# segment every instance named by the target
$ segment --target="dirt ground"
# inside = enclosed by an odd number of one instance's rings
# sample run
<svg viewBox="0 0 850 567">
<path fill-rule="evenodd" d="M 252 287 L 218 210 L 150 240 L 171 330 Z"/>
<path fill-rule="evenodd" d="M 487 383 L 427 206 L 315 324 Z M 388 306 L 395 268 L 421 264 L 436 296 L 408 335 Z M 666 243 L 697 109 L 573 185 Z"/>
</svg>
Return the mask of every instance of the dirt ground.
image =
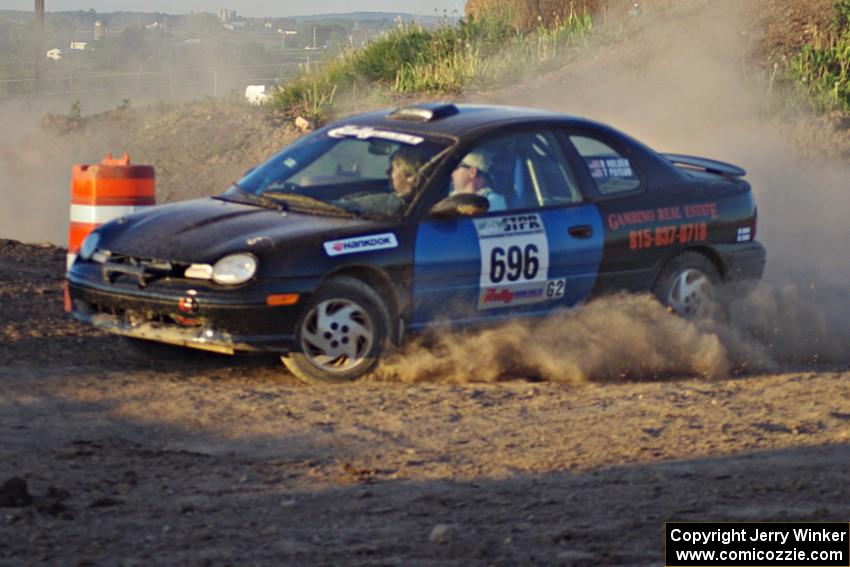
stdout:
<svg viewBox="0 0 850 567">
<path fill-rule="evenodd" d="M 567 103 L 609 115 L 662 142 L 729 152 L 728 158 L 752 169 L 761 210 L 760 229 L 772 266 L 759 296 L 736 305 L 732 318 L 750 325 L 702 331 L 664 318 L 638 298 L 587 307 L 563 332 L 583 330 L 596 342 L 563 336 L 574 352 L 544 372 L 470 370 L 449 356 L 414 344 L 393 365 L 403 371 L 415 361 L 429 372 L 400 377 L 391 374 L 333 388 L 306 386 L 290 376 L 274 356 L 230 357 L 164 348 L 146 355 L 122 340 L 75 324 L 62 310 L 64 248 L 0 240 L 0 566 L 314 565 L 662 565 L 664 521 L 848 521 L 850 513 L 850 310 L 846 304 L 846 162 L 830 161 L 836 177 L 818 177 L 798 196 L 796 181 L 809 178 L 809 157 L 798 163 L 793 143 L 750 151 L 754 142 L 788 133 L 771 126 L 755 129 L 740 117 L 756 113 L 731 77 L 717 71 L 740 63 L 733 36 L 751 53 L 751 34 L 717 35 L 710 25 L 701 33 L 718 39 L 710 59 L 693 62 L 702 45 L 680 49 L 681 59 L 652 58 L 656 40 L 675 44 L 677 36 L 637 31 L 624 47 L 602 46 L 594 57 L 512 89 L 469 96 L 479 100 L 538 103 L 551 109 Z M 180 170 L 179 137 L 166 128 L 183 111 L 171 108 L 150 132 L 126 124 L 150 149 L 162 143 L 163 160 Z M 729 27 L 714 11 L 722 1 L 693 2 L 661 13 L 665 25 L 680 30 L 699 21 Z M 238 171 L 256 149 L 245 139 L 204 158 Z M 808 202 L 822 203 L 817 230 L 787 214 L 810 217 Z M 705 81 L 675 82 L 657 69 L 708 76 Z M 789 284 L 787 265 L 807 266 L 806 281 Z M 203 136 L 226 146 L 228 133 L 211 125 Z M 672 113 L 683 100 L 692 104 L 674 120 L 660 114 L 659 105 Z M 600 78 L 593 73 L 622 59 L 625 66 Z M 494 335 L 460 338 L 481 349 Z M 826 128 L 816 143 L 831 143 L 832 130 Z M 538 341 L 560 344 L 551 330 Z M 776 163 L 795 163 L 793 171 L 777 168 Z M 238 113 L 226 127 L 237 132 Z M 281 124 L 279 136 L 294 135 Z"/>
<path fill-rule="evenodd" d="M 308 387 L 297 382 L 271 357 L 227 357 L 167 349 L 155 360 L 129 350 L 121 339 L 80 328 L 61 312 L 63 249 L 0 241 L 0 368 L 0 448 L 0 479 L 23 478 L 33 501 L 26 506 L 0 506 L 0 565 L 523 565 L 532 564 L 661 565 L 664 520 L 846 520 L 850 513 L 850 488 L 845 479 L 850 456 L 850 372 L 842 365 L 801 364 L 768 374 L 743 373 L 711 380 L 686 375 L 572 385 L 516 379 L 498 383 L 364 382 L 336 388 Z M 9 486 L 0 491 L 0 502 L 14 494 Z"/>
</svg>

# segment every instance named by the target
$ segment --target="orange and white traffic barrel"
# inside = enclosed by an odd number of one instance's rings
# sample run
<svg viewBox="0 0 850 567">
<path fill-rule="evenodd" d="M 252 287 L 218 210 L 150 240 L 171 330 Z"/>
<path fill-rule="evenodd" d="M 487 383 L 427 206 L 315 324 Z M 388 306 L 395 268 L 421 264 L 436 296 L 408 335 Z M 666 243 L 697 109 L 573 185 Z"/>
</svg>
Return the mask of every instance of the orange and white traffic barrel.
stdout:
<svg viewBox="0 0 850 567">
<path fill-rule="evenodd" d="M 114 159 L 108 152 L 100 164 L 75 165 L 72 169 L 71 188 L 70 225 L 66 268 L 70 269 L 86 236 L 99 226 L 107 222 L 146 208 L 156 204 L 155 191 L 155 169 L 150 165 L 131 165 L 127 152 L 119 159 Z M 66 285 L 65 300 L 65 310 L 70 311 L 71 307 Z"/>
<path fill-rule="evenodd" d="M 71 190 L 70 223 L 67 262 L 67 268 L 70 269 L 83 241 L 88 234 L 101 225 L 109 221 L 155 205 L 155 171 L 151 165 L 131 165 L 127 152 L 119 159 L 114 159 L 108 152 L 100 164 L 75 165 L 72 169 Z"/>
</svg>

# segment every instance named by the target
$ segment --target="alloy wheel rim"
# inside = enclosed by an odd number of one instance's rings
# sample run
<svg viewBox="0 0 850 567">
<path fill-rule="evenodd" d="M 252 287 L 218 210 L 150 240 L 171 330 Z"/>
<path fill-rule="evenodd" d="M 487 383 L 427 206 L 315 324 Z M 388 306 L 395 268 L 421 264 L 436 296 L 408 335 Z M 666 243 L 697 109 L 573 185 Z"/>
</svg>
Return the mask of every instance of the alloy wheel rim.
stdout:
<svg viewBox="0 0 850 567">
<path fill-rule="evenodd" d="M 697 269 L 687 269 L 680 273 L 675 279 L 668 294 L 667 303 L 677 314 L 687 319 L 697 319 L 711 316 L 713 303 L 712 290 L 713 286 L 711 281 L 705 273 Z"/>
<path fill-rule="evenodd" d="M 330 299 L 322 302 L 314 306 L 305 318 L 301 330 L 301 343 L 302 351 L 313 365 L 325 372 L 332 374 L 344 373 L 353 369 L 364 363 L 375 339 L 374 323 L 364 309 L 356 303 L 346 299 Z"/>
</svg>

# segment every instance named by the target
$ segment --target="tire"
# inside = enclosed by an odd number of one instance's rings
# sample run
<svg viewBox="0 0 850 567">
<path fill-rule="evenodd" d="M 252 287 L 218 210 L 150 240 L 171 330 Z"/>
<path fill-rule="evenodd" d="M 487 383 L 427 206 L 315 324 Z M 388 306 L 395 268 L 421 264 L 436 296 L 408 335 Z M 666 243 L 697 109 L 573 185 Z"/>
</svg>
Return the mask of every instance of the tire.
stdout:
<svg viewBox="0 0 850 567">
<path fill-rule="evenodd" d="M 725 308 L 719 299 L 717 288 L 722 281 L 719 271 L 713 262 L 702 253 L 688 251 L 676 256 L 667 263 L 654 284 L 652 291 L 662 304 L 681 317 L 688 320 L 696 320 L 708 318 L 724 319 Z"/>
<path fill-rule="evenodd" d="M 338 383 L 351 382 L 373 370 L 387 347 L 390 325 L 389 310 L 375 290 L 358 279 L 346 276 L 339 276 L 329 280 L 312 295 L 296 325 L 295 344 L 291 352 L 281 357 L 284 364 L 296 377 L 311 383 Z"/>
</svg>

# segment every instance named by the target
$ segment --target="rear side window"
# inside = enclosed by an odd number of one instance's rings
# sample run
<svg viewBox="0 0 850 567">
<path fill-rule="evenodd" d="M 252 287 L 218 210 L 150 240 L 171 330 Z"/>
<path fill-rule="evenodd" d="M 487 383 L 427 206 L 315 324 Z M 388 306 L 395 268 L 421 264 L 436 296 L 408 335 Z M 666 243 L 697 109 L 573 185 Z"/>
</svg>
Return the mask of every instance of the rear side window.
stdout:
<svg viewBox="0 0 850 567">
<path fill-rule="evenodd" d="M 570 140 L 579 154 L 584 160 L 593 179 L 601 195 L 610 195 L 637 190 L 640 186 L 640 179 L 629 160 L 615 149 L 598 139 L 585 136 L 571 135 Z"/>
</svg>

